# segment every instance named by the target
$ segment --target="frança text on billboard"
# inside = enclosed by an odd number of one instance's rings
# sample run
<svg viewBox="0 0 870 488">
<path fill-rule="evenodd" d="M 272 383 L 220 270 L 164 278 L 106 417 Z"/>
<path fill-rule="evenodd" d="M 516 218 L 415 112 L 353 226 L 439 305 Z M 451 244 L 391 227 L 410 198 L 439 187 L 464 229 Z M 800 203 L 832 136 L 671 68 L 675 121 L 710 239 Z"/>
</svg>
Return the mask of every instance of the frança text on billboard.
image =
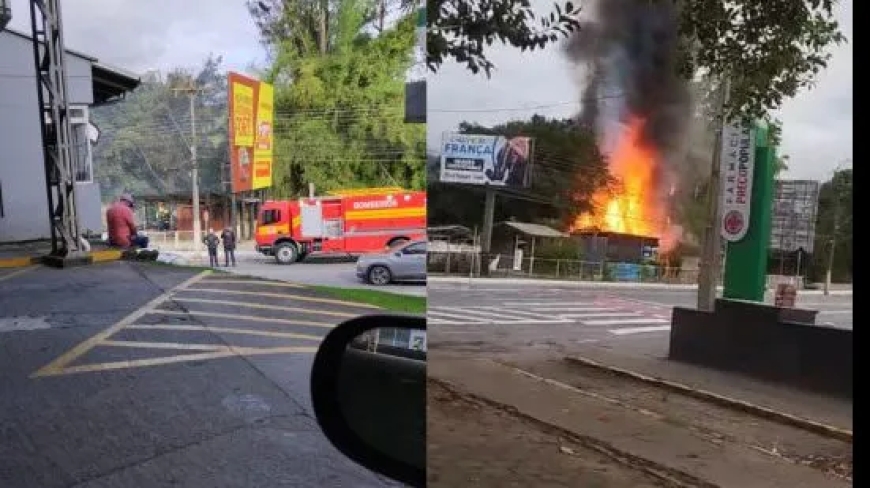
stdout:
<svg viewBox="0 0 870 488">
<path fill-rule="evenodd" d="M 228 76 L 229 112 L 229 139 L 232 180 L 232 192 L 236 193 L 270 187 L 272 183 L 273 145 L 273 86 L 234 72 L 230 72 Z"/>
<path fill-rule="evenodd" d="M 440 181 L 446 183 L 458 183 L 523 188 L 529 186 L 531 172 L 533 139 L 521 136 L 508 138 L 504 136 L 445 133 L 442 141 L 440 167 Z"/>
</svg>

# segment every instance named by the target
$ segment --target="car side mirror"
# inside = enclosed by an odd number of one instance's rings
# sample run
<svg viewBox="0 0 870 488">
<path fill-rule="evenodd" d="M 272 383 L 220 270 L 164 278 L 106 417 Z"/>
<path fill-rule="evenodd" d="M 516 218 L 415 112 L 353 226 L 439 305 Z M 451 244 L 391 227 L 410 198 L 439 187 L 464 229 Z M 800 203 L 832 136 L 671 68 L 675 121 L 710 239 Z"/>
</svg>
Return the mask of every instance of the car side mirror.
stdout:
<svg viewBox="0 0 870 488">
<path fill-rule="evenodd" d="M 394 255 L 396 257 L 401 257 L 403 254 L 403 252 L 395 252 Z"/>
<path fill-rule="evenodd" d="M 339 451 L 366 468 L 413 487 L 426 486 L 426 317 L 399 315 L 367 315 L 347 321 L 332 329 L 321 343 L 315 358 L 311 375 L 311 395 L 315 416 L 324 434 Z"/>
</svg>

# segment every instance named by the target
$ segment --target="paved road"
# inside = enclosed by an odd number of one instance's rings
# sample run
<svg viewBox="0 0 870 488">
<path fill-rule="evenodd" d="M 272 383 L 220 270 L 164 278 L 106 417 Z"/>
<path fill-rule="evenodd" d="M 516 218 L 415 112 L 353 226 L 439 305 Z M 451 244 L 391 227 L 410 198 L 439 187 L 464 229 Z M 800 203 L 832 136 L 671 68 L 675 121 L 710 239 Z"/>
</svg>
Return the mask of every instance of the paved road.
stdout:
<svg viewBox="0 0 870 488">
<path fill-rule="evenodd" d="M 288 265 L 279 265 L 274 258 L 250 251 L 238 252 L 238 267 L 222 268 L 233 273 L 259 277 L 267 279 L 315 285 L 330 286 L 346 288 L 365 288 L 416 296 L 426 296 L 426 288 L 424 284 L 417 283 L 399 284 L 377 287 L 361 282 L 355 275 L 355 260 L 332 260 L 309 258 L 305 262 Z M 193 253 L 179 253 L 167 251 L 166 255 L 180 255 L 192 263 L 200 261 L 192 259 Z"/>
<path fill-rule="evenodd" d="M 618 349 L 633 355 L 664 357 L 667 353 L 672 307 L 677 306 L 695 307 L 696 293 L 690 290 L 648 290 L 644 289 L 547 286 L 496 286 L 478 281 L 470 287 L 466 284 L 435 282 L 428 286 L 428 306 L 429 340 L 433 348 L 477 349 L 494 353 L 517 353 L 539 350 L 567 352 L 582 344 L 595 344 L 608 349 Z M 851 329 L 851 296 L 807 295 L 799 299 L 799 305 L 822 310 L 817 322 Z"/>
<path fill-rule="evenodd" d="M 319 430 L 309 404 L 309 374 L 314 351 L 327 330 L 346 318 L 374 311 L 357 305 L 336 302 L 290 284 L 195 273 L 187 268 L 118 262 L 66 270 L 34 268 L 11 277 L 6 270 L 0 277 L 0 445 L 0 484 L 3 488 L 34 487 L 108 488 L 121 486 L 168 487 L 395 486 L 347 460 L 330 445 Z"/>
</svg>

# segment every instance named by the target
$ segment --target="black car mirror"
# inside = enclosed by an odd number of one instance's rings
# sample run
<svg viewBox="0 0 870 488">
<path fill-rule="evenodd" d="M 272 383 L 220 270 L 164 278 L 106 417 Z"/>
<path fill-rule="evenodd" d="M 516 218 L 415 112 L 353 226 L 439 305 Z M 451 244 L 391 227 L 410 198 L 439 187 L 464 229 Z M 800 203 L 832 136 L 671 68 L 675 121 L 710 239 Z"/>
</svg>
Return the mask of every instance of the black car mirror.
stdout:
<svg viewBox="0 0 870 488">
<path fill-rule="evenodd" d="M 401 257 L 403 254 L 403 252 L 395 252 L 394 255 L 396 257 Z"/>
<path fill-rule="evenodd" d="M 312 401 L 316 418 L 325 435 L 339 451 L 366 468 L 414 487 L 425 486 L 426 460 L 426 321 L 424 317 L 393 315 L 369 315 L 346 321 L 330 331 L 321 344 L 315 358 L 311 376 Z"/>
</svg>

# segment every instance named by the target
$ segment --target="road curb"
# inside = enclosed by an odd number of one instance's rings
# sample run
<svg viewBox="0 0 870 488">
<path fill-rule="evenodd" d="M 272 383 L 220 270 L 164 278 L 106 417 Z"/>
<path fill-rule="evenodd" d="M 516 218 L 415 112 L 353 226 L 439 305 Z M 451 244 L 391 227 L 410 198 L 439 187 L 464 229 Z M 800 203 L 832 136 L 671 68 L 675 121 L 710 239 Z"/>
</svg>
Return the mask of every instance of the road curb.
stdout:
<svg viewBox="0 0 870 488">
<path fill-rule="evenodd" d="M 683 471 L 658 463 L 624 450 L 618 448 L 607 442 L 588 435 L 581 434 L 543 420 L 521 411 L 514 406 L 502 403 L 472 392 L 447 380 L 429 376 L 426 381 L 433 382 L 456 396 L 469 398 L 532 423 L 549 431 L 555 431 L 588 449 L 599 453 L 630 469 L 638 470 L 659 480 L 668 486 L 678 488 L 717 488 L 715 485 Z"/>
<path fill-rule="evenodd" d="M 31 257 L 20 257 L 4 258 L 0 258 L 0 269 L 8 269 L 21 268 L 31 266 L 39 263 L 41 258 L 37 257 L 29 256 Z"/>
<path fill-rule="evenodd" d="M 7 269 L 22 268 L 42 263 L 43 256 L 21 256 L 23 257 L 0 258 L 0 269 Z M 94 251 L 90 253 L 93 263 L 99 263 L 119 260 L 122 254 L 120 250 L 111 249 Z"/>
<path fill-rule="evenodd" d="M 742 411 L 749 414 L 805 430 L 817 434 L 849 443 L 853 443 L 853 431 L 840 428 L 741 400 L 729 397 L 668 380 L 652 377 L 630 370 L 604 364 L 597 361 L 579 356 L 565 356 L 563 360 L 576 365 L 604 371 L 665 389 L 701 400 Z"/>
<path fill-rule="evenodd" d="M 458 284 L 473 284 L 512 285 L 530 285 L 559 286 L 580 288 L 615 289 L 634 289 L 680 291 L 690 291 L 697 290 L 697 284 L 675 284 L 593 281 L 565 280 L 530 278 L 474 278 L 470 280 L 466 277 L 435 275 L 429 274 L 428 279 L 429 283 Z M 846 296 L 853 296 L 853 290 L 830 290 L 829 295 Z M 797 295 L 823 295 L 823 290 L 799 290 Z M 723 290 L 720 285 L 717 290 Z"/>
</svg>

